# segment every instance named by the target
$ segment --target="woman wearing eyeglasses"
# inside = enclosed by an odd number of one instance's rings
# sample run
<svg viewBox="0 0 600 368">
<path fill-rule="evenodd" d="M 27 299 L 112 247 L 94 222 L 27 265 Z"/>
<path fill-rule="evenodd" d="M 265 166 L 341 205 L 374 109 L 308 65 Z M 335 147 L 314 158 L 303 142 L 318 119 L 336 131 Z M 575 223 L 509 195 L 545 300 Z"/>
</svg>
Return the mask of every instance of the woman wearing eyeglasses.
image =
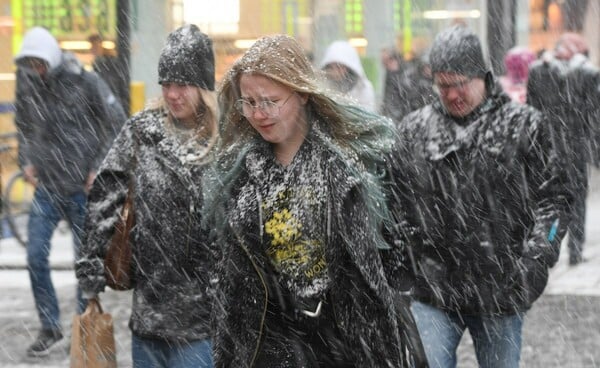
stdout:
<svg viewBox="0 0 600 368">
<path fill-rule="evenodd" d="M 292 37 L 277 35 L 258 40 L 226 75 L 219 96 L 222 138 L 212 173 L 205 176 L 205 212 L 211 217 L 218 247 L 222 251 L 215 314 L 218 323 L 214 349 L 215 366 L 224 367 L 404 367 L 406 358 L 400 342 L 392 293 L 384 274 L 380 250 L 388 247 L 379 231 L 388 216 L 378 174 L 386 164 L 383 159 L 393 146 L 393 126 L 390 121 L 355 107 L 341 106 L 319 91 L 313 69 L 299 44 Z"/>
</svg>

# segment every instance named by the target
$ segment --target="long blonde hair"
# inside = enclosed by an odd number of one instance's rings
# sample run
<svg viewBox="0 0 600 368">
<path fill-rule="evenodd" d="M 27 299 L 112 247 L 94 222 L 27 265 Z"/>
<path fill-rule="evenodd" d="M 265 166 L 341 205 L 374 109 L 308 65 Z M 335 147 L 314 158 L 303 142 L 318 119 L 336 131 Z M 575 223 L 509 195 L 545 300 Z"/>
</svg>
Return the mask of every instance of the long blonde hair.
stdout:
<svg viewBox="0 0 600 368">
<path fill-rule="evenodd" d="M 274 35 L 259 39 L 241 58 L 236 61 L 224 78 L 219 95 L 219 106 L 222 112 L 221 125 L 222 145 L 227 146 L 240 139 L 256 136 L 256 132 L 251 127 L 246 120 L 235 108 L 235 103 L 241 96 L 239 81 L 242 74 L 254 74 L 263 76 L 288 87 L 299 94 L 308 96 L 308 109 L 326 122 L 328 131 L 341 145 L 345 145 L 364 130 L 364 126 L 352 126 L 348 121 L 346 106 L 342 107 L 334 100 L 330 91 L 325 91 L 317 78 L 318 74 L 314 69 L 301 45 L 292 37 L 285 35 Z"/>
<path fill-rule="evenodd" d="M 207 139 L 206 153 L 200 157 L 201 163 L 206 162 L 211 159 L 210 155 L 219 138 L 217 92 L 211 91 L 198 87 L 193 86 L 199 90 L 201 100 L 196 113 L 196 122 L 198 127 L 204 127 L 204 129 L 197 129 L 196 139 L 199 140 Z M 168 109 L 162 96 L 149 102 L 147 106 L 148 109 L 159 109 L 165 111 L 167 115 L 166 124 L 172 125 L 174 120 L 173 116 Z"/>
</svg>

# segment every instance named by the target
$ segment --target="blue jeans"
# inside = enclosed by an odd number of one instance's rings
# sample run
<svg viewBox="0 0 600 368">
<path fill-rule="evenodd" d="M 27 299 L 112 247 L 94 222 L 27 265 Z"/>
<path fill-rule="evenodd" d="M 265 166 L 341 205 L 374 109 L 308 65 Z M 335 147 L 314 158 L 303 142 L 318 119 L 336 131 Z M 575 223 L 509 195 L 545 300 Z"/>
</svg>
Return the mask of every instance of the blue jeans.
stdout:
<svg viewBox="0 0 600 368">
<path fill-rule="evenodd" d="M 142 338 L 132 333 L 132 359 L 134 368 L 186 368 L 190 367 L 199 368 L 213 368 L 212 351 L 212 344 L 210 339 L 185 342 L 172 342 L 160 339 L 156 339 Z"/>
<path fill-rule="evenodd" d="M 451 312 L 447 312 L 423 303 L 413 301 L 411 307 L 423 344 L 430 367 L 453 368 L 457 365 L 456 351 L 465 330 L 468 329 L 473 340 L 474 348 L 480 368 L 519 368 L 522 337 L 523 314 L 504 316 L 464 316 Z"/>
<path fill-rule="evenodd" d="M 50 192 L 39 186 L 35 192 L 28 223 L 27 261 L 32 290 L 37 311 L 43 329 L 61 329 L 59 304 L 51 278 L 49 260 L 49 256 L 51 248 L 51 239 L 54 231 L 57 227 L 59 221 L 64 218 L 69 222 L 73 236 L 75 260 L 78 258 L 85 216 L 87 195 L 82 191 L 68 196 L 58 195 Z M 80 313 L 84 310 L 85 302 L 81 295 L 81 291 L 77 287 L 78 312 Z"/>
</svg>

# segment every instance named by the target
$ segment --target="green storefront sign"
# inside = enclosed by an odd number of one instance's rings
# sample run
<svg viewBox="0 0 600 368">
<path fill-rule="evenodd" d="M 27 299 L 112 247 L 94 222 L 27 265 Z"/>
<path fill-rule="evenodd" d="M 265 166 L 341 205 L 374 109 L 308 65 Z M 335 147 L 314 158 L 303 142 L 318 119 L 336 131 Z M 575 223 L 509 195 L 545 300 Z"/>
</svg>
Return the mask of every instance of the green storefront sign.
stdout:
<svg viewBox="0 0 600 368">
<path fill-rule="evenodd" d="M 86 40 L 91 33 L 99 33 L 106 39 L 116 39 L 116 0 L 11 0 L 12 17 L 15 23 L 13 42 L 13 51 L 19 48 L 23 34 L 33 26 L 41 26 L 47 28 L 58 40 Z"/>
</svg>

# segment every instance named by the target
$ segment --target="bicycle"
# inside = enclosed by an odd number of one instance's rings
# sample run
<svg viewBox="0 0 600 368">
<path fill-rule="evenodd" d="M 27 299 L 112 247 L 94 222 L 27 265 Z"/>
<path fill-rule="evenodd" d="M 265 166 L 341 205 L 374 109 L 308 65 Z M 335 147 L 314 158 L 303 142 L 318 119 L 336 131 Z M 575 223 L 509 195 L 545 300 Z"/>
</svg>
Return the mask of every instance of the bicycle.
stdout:
<svg viewBox="0 0 600 368">
<path fill-rule="evenodd" d="M 1 200 L 1 225 L 6 225 L 8 233 L 17 240 L 19 244 L 26 246 L 27 240 L 27 221 L 32 201 L 35 188 L 24 180 L 22 172 L 17 167 L 17 144 L 2 144 L 0 147 L 0 154 L 9 156 L 10 160 L 3 160 L 14 171 L 6 182 L 6 188 L 2 191 Z M 0 141 L 16 140 L 17 135 L 16 131 L 0 134 Z M 3 230 L 0 237 L 5 234 Z M 3 171 L 6 168 L 2 167 Z"/>
<path fill-rule="evenodd" d="M 3 206 L 3 217 L 7 225 L 11 235 L 24 247 L 27 243 L 27 223 L 32 204 L 35 187 L 24 180 L 23 172 L 19 171 L 11 176 L 7 182 L 6 188 L 3 194 L 2 200 Z"/>
<path fill-rule="evenodd" d="M 8 233 L 21 245 L 25 247 L 27 244 L 27 225 L 35 191 L 35 186 L 26 181 L 22 171 L 18 169 L 18 160 L 17 145 L 5 144 L 0 144 L 0 154 L 8 154 L 11 159 L 12 168 L 15 169 L 6 183 L 6 188 L 2 191 L 0 207 L 1 211 L 0 225 L 6 224 Z M 63 234 L 69 232 L 69 226 L 65 220 L 61 220 L 57 226 L 57 230 Z M 16 140 L 17 136 L 16 132 L 4 133 L 0 135 L 0 140 L 8 140 L 12 139 Z M 0 231 L 0 239 L 4 236 L 4 232 Z M 0 165 L 0 170 L 4 169 Z M 11 151 L 15 151 L 14 153 L 10 154 Z M 0 226 L 0 230 L 4 229 Z M 2 186 L 0 184 L 0 191 Z"/>
</svg>

